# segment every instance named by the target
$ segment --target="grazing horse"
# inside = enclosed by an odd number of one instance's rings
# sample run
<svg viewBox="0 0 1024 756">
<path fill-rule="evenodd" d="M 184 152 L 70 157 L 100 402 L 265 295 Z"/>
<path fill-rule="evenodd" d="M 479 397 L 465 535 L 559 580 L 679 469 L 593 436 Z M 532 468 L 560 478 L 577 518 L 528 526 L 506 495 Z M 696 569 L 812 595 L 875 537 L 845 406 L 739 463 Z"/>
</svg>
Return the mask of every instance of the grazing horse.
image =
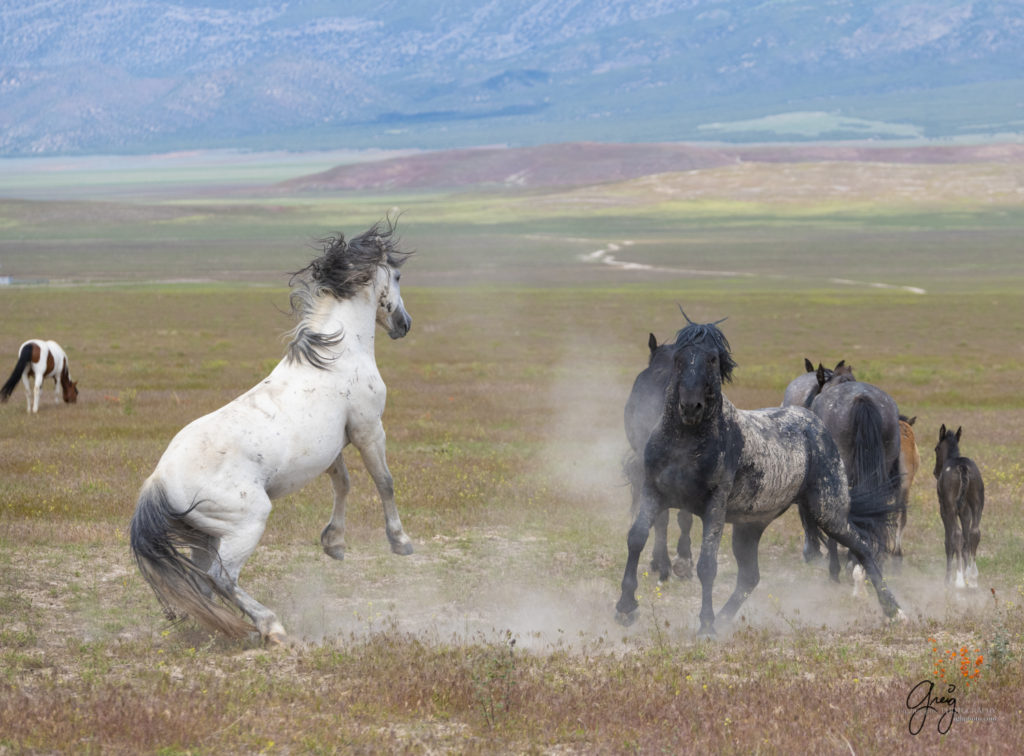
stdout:
<svg viewBox="0 0 1024 756">
<path fill-rule="evenodd" d="M 629 625 L 636 617 L 637 565 L 655 517 L 665 509 L 683 507 L 703 520 L 702 544 L 697 569 L 702 591 L 699 635 L 715 635 L 712 589 L 717 570 L 717 554 L 725 523 L 733 523 L 733 551 L 739 568 L 736 588 L 718 615 L 730 620 L 759 581 L 758 545 L 764 529 L 794 503 L 803 510 L 808 521 L 851 550 L 866 568 L 887 617 L 903 614 L 883 578 L 873 553 L 884 538 L 886 504 L 877 493 L 851 498 L 838 448 L 820 419 L 804 407 L 780 407 L 751 411 L 737 410 L 722 392 L 722 383 L 730 381 L 735 364 L 725 335 L 713 324 L 690 323 L 680 333 L 672 349 L 672 369 L 660 419 L 645 446 L 643 481 L 637 513 L 628 534 L 628 556 L 616 609 L 618 621 Z"/>
<path fill-rule="evenodd" d="M 291 305 L 298 320 L 285 356 L 266 379 L 225 406 L 192 422 L 177 434 L 143 486 L 130 527 L 131 548 L 140 569 L 171 618 L 180 610 L 209 628 L 240 638 L 254 629 L 269 643 L 282 643 L 286 633 L 274 613 L 247 594 L 238 584 L 238 574 L 261 538 L 273 500 L 297 490 L 325 470 L 334 487 L 333 513 L 320 538 L 324 552 L 339 560 L 345 553 L 345 503 L 350 483 L 342 452 L 350 442 L 357 448 L 382 500 L 387 535 L 393 552 L 405 555 L 413 551 L 396 509 L 392 476 L 387 466 L 382 422 L 386 391 L 375 361 L 375 326 L 380 324 L 393 340 L 403 337 L 412 326 L 399 290 L 400 269 L 407 256 L 393 245 L 391 221 L 347 242 L 342 236 L 324 241 L 323 254 L 292 276 Z M 237 615 L 239 609 L 254 625 Z"/>
<path fill-rule="evenodd" d="M 665 394 L 672 372 L 672 344 L 659 345 L 652 332 L 648 339 L 649 365 L 636 377 L 624 411 L 625 430 L 631 449 L 624 466 L 631 491 L 631 517 L 635 517 L 643 481 L 643 453 L 651 432 L 657 425 L 663 411 Z M 687 580 L 692 577 L 692 559 L 690 534 L 693 516 L 687 509 L 679 508 L 677 518 L 680 534 L 676 548 L 677 558 L 674 564 L 670 561 L 667 544 L 669 514 L 667 509 L 658 513 L 653 524 L 655 535 L 651 567 L 658 572 L 660 581 L 668 581 L 671 572 L 681 579 Z"/>
<path fill-rule="evenodd" d="M 979 470 L 974 461 L 961 455 L 959 449 L 962 428 L 958 427 L 955 433 L 943 424 L 939 432 L 939 441 L 935 448 L 936 460 L 934 471 L 941 516 L 945 532 L 945 547 L 947 560 L 946 583 L 952 582 L 955 568 L 955 584 L 957 588 L 969 587 L 976 588 L 978 572 L 976 564 L 976 554 L 980 539 L 980 522 L 984 505 L 984 484 Z"/>
<path fill-rule="evenodd" d="M 19 356 L 13 371 L 5 384 L 0 389 L 0 402 L 6 402 L 20 379 L 25 389 L 28 413 L 38 413 L 39 403 L 43 381 L 47 378 L 53 378 L 55 386 L 55 402 L 59 404 L 62 397 L 65 403 L 75 403 L 78 395 L 77 382 L 70 379 L 67 357 L 63 350 L 55 341 L 33 339 L 23 343 L 19 349 Z"/>
<path fill-rule="evenodd" d="M 906 526 L 909 505 L 910 489 L 917 472 L 920 467 L 921 461 L 914 432 L 912 427 L 916 420 L 916 416 L 909 418 L 901 414 L 899 418 L 900 436 L 900 464 L 903 471 L 900 482 L 900 502 L 893 555 L 897 560 L 902 560 L 903 556 L 902 547 L 902 536 Z"/>
</svg>

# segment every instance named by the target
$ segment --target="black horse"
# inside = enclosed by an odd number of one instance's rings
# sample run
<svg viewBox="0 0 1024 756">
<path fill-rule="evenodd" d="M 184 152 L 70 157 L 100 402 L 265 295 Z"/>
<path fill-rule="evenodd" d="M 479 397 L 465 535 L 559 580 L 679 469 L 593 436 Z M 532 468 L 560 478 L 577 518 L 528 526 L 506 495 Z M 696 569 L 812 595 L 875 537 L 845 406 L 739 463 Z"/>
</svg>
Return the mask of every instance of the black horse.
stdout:
<svg viewBox="0 0 1024 756">
<path fill-rule="evenodd" d="M 819 394 L 821 387 L 818 375 L 821 370 L 828 380 L 832 377 L 833 371 L 826 368 L 820 363 L 817 370 L 809 359 L 805 358 L 805 372 L 792 380 L 785 388 L 782 406 L 799 406 L 809 408 L 814 398 Z M 844 360 L 837 364 L 837 368 L 844 366 Z"/>
<path fill-rule="evenodd" d="M 663 412 L 666 391 L 672 374 L 672 344 L 658 345 L 656 337 L 651 333 L 648 340 L 649 364 L 636 378 L 624 410 L 624 419 L 626 435 L 631 448 L 624 465 L 625 473 L 631 489 L 631 517 L 635 517 L 643 481 L 643 452 L 651 433 L 657 425 Z M 693 566 L 690 534 L 693 516 L 687 509 L 679 508 L 677 518 L 680 534 L 676 548 L 677 558 L 674 564 L 670 560 L 667 544 L 669 514 L 667 508 L 656 515 L 653 525 L 655 536 L 651 566 L 659 575 L 659 580 L 666 581 L 672 572 L 681 579 L 691 579 Z"/>
<path fill-rule="evenodd" d="M 810 410 L 820 417 L 834 439 L 842 458 L 851 495 L 857 496 L 859 492 L 881 492 L 892 504 L 884 552 L 895 552 L 896 545 L 895 533 L 904 501 L 900 494 L 901 481 L 906 472 L 900 454 L 901 433 L 898 406 L 889 394 L 872 384 L 856 380 L 851 367 L 841 362 L 830 373 L 820 366 L 816 374 L 821 389 L 810 405 Z M 829 543 L 830 556 L 835 544 Z M 810 545 L 805 544 L 805 556 Z"/>
<path fill-rule="evenodd" d="M 977 576 L 976 555 L 980 539 L 980 522 L 984 505 L 984 484 L 979 470 L 974 461 L 961 455 L 959 449 L 962 428 L 958 427 L 955 433 L 943 424 L 940 429 L 938 443 L 935 448 L 936 460 L 934 475 L 937 481 L 937 492 L 945 534 L 945 545 L 947 560 L 946 583 L 955 582 L 956 587 L 977 587 Z"/>
<path fill-rule="evenodd" d="M 733 524 L 733 549 L 738 565 L 737 586 L 718 616 L 731 619 L 759 581 L 758 545 L 765 527 L 796 502 L 810 522 L 853 552 L 867 570 L 886 616 L 894 617 L 902 614 L 874 559 L 875 544 L 884 529 L 885 503 L 875 496 L 851 499 L 838 450 L 820 419 L 804 408 L 788 407 L 749 411 L 737 410 L 722 393 L 722 383 L 730 381 L 735 364 L 726 338 L 716 324 L 687 324 L 671 349 L 673 366 L 659 422 L 644 448 L 644 474 L 636 516 L 628 534 L 628 555 L 617 609 L 619 621 L 629 624 L 635 617 L 638 561 L 656 516 L 667 508 L 683 507 L 703 520 L 703 536 L 697 571 L 702 590 L 699 635 L 715 635 L 712 587 L 717 571 L 717 553 L 726 521 Z"/>
</svg>

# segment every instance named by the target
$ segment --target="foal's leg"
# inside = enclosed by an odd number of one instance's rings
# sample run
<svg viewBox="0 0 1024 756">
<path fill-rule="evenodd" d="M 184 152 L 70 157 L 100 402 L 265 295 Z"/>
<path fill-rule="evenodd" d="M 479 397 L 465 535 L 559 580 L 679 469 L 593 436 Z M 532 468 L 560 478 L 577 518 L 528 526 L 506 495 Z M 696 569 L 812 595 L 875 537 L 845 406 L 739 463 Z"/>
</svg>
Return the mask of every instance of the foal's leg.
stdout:
<svg viewBox="0 0 1024 756">
<path fill-rule="evenodd" d="M 386 439 L 382 424 L 378 423 L 369 433 L 351 439 L 359 450 L 365 466 L 375 483 L 381 498 L 385 518 L 386 532 L 394 554 L 407 555 L 413 553 L 413 545 L 403 529 L 395 502 L 393 479 L 386 462 Z"/>
<path fill-rule="evenodd" d="M 981 510 L 979 506 L 971 506 L 971 520 L 969 528 L 966 535 L 967 545 L 967 551 L 969 559 L 966 578 L 969 587 L 977 588 L 978 569 L 976 563 L 976 555 L 980 540 L 980 524 Z"/>
<path fill-rule="evenodd" d="M 731 620 L 759 582 L 758 551 L 759 542 L 765 528 L 762 524 L 745 523 L 733 525 L 732 537 L 733 551 L 738 567 L 737 583 L 734 592 L 719 613 L 719 619 Z"/>
<path fill-rule="evenodd" d="M 327 555 L 340 560 L 344 558 L 346 549 L 345 533 L 346 500 L 350 487 L 350 478 L 342 455 L 340 452 L 335 461 L 326 471 L 331 481 L 334 491 L 334 500 L 331 518 L 321 534 L 320 538 L 323 550 Z"/>
<path fill-rule="evenodd" d="M 962 533 L 957 513 L 953 510 L 953 506 L 947 506 L 944 502 L 940 508 L 940 512 L 944 527 L 945 535 L 945 546 L 947 565 L 945 581 L 947 585 L 954 582 L 954 569 L 956 574 L 955 581 L 956 587 L 964 587 L 963 574 L 960 559 L 962 544 Z"/>
</svg>

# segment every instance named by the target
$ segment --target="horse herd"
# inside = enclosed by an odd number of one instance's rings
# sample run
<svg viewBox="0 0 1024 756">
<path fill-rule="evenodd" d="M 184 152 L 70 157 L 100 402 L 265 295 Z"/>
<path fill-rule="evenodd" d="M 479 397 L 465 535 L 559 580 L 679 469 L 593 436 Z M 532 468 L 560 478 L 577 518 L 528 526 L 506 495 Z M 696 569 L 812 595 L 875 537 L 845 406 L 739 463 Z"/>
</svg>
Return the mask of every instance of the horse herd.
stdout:
<svg viewBox="0 0 1024 756">
<path fill-rule="evenodd" d="M 637 376 L 625 408 L 625 430 L 632 452 L 625 464 L 633 501 L 627 560 L 615 617 L 625 625 L 636 619 L 637 562 L 653 527 L 655 535 L 652 565 L 662 579 L 692 576 L 690 536 L 693 515 L 702 519 L 703 531 L 696 569 L 701 585 L 700 636 L 714 636 L 716 621 L 731 619 L 759 581 L 758 544 L 766 526 L 796 504 L 805 534 L 804 559 L 818 558 L 824 540 L 833 581 L 840 577 L 839 545 L 849 550 L 848 559 L 871 580 L 886 617 L 904 616 L 880 569 L 886 555 L 900 559 L 910 484 L 920 463 L 910 418 L 901 417 L 892 398 L 873 385 L 856 380 L 844 362 L 829 370 L 805 361 L 806 371 L 787 387 L 782 406 L 757 410 L 738 410 L 722 392 L 737 365 L 719 323 L 697 324 L 688 319 L 672 343 L 658 344 L 652 333 L 648 366 Z M 337 560 L 345 555 L 345 505 L 350 481 L 341 451 L 350 443 L 356 446 L 380 496 L 392 552 L 405 555 L 414 550 L 398 516 L 381 420 L 387 394 L 374 357 L 375 326 L 380 325 L 393 340 L 406 335 L 412 324 L 400 295 L 400 269 L 408 254 L 397 249 L 390 221 L 348 241 L 342 236 L 325 240 L 321 255 L 291 277 L 291 306 L 297 318 L 285 356 L 266 379 L 225 406 L 190 423 L 174 437 L 141 490 L 130 525 L 130 546 L 136 562 L 170 619 L 188 615 L 210 629 L 238 638 L 256 630 L 266 643 L 281 643 L 287 636 L 277 616 L 238 586 L 239 573 L 261 538 L 273 500 L 296 490 L 326 471 L 334 490 L 333 512 L 320 537 L 324 552 Z M 941 426 L 934 474 L 946 536 L 947 582 L 977 586 L 976 556 L 984 494 L 978 466 L 958 452 L 961 433 Z M 69 403 L 78 397 L 65 354 L 55 342 L 34 340 L 22 344 L 15 369 L 0 391 L 5 402 L 21 380 L 31 413 L 37 412 L 42 381 L 52 377 Z M 716 616 L 711 602 L 718 549 L 726 523 L 732 524 L 732 546 L 738 568 L 736 588 Z M 677 509 L 681 532 L 673 565 L 667 547 L 668 509 Z"/>
</svg>

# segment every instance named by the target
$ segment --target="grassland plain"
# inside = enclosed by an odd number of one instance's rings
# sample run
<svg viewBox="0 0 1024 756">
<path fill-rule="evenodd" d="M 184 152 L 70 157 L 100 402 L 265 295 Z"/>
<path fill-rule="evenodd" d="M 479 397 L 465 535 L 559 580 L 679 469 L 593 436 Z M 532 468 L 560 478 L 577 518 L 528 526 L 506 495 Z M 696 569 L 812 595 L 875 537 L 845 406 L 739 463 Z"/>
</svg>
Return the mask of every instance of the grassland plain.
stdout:
<svg viewBox="0 0 1024 756">
<path fill-rule="evenodd" d="M 279 651 L 211 638 L 190 624 L 168 626 L 128 554 L 126 528 L 139 487 L 177 429 L 249 388 L 279 360 L 288 326 L 286 274 L 307 262 L 310 239 L 336 228 L 356 233 L 397 203 L 394 198 L 321 198 L 302 202 L 0 203 L 1 273 L 67 284 L 0 289 L 0 333 L 12 365 L 17 344 L 31 336 L 56 337 L 67 349 L 82 392 L 77 406 L 46 406 L 29 418 L 17 393 L 0 414 L 0 751 L 133 753 L 528 752 L 886 753 L 911 751 L 1021 753 L 1024 601 L 1024 398 L 1019 391 L 1024 323 L 1019 208 L 966 208 L 955 220 L 933 207 L 870 208 L 834 217 L 741 207 L 649 209 L 636 213 L 513 213 L 503 198 L 423 195 L 401 198 L 405 240 L 420 253 L 407 264 L 403 292 L 415 325 L 405 340 L 379 343 L 377 356 L 390 393 L 385 422 L 400 511 L 418 552 L 405 559 L 389 554 L 373 487 L 354 456 L 347 560 L 333 563 L 319 551 L 318 534 L 330 510 L 326 479 L 277 503 L 261 545 L 242 574 L 243 584 L 280 613 L 296 644 Z M 727 394 L 740 408 L 775 405 L 804 359 L 853 362 L 859 377 L 884 387 L 916 421 L 923 468 L 913 488 L 904 566 L 889 578 L 911 621 L 885 624 L 873 598 L 857 599 L 800 558 L 801 531 L 792 511 L 769 528 L 762 543 L 761 580 L 734 629 L 712 643 L 695 641 L 696 583 L 641 581 L 641 620 L 626 630 L 612 620 L 625 553 L 627 495 L 619 470 L 625 447 L 621 413 L 633 377 L 645 364 L 648 331 L 665 341 L 681 326 L 680 304 L 694 320 L 721 319 L 740 366 Z M 931 452 L 940 423 L 964 426 L 963 450 L 980 464 L 987 486 L 977 593 L 947 592 Z M 911 687 L 955 676 L 960 719 L 942 736 L 935 711 L 917 736 L 909 733 Z M 736 565 L 723 545 L 715 604 L 730 592 Z M 977 676 L 966 687 L 959 663 L 967 657 Z"/>
</svg>

